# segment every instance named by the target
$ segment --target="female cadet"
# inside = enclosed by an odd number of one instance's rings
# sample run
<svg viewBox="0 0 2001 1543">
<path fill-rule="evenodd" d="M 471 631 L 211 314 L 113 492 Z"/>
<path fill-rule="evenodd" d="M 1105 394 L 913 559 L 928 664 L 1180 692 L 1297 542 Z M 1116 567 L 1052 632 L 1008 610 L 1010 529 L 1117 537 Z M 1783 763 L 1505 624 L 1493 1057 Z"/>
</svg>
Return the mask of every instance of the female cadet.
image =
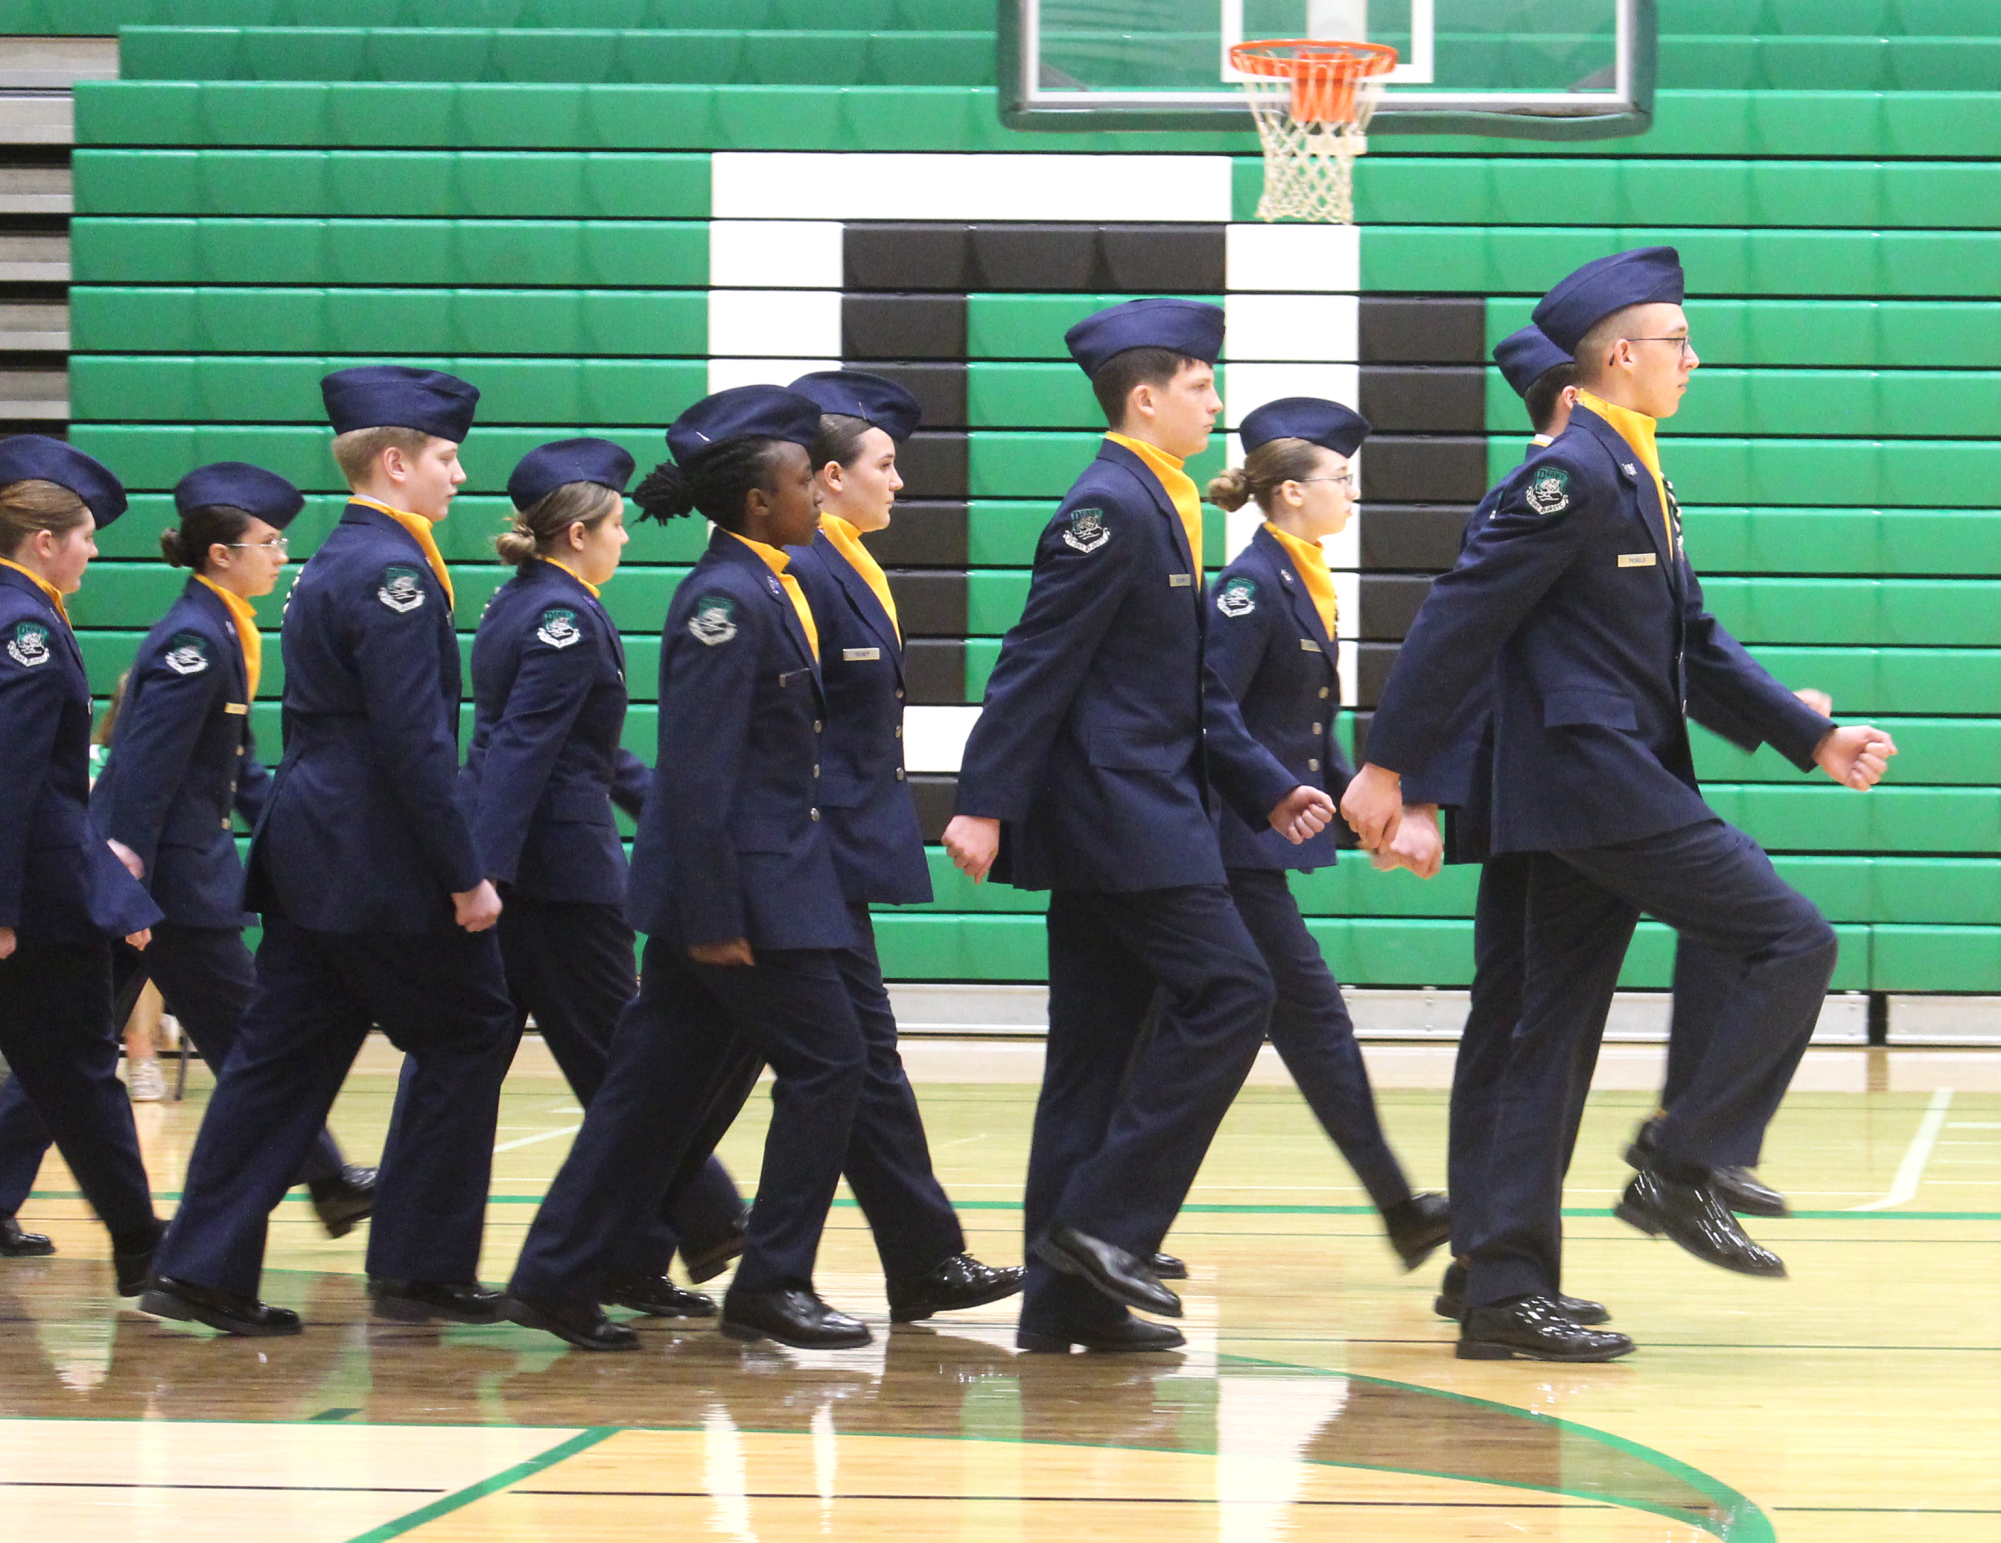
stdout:
<svg viewBox="0 0 2001 1543">
<path fill-rule="evenodd" d="M 963 1230 L 932 1168 L 919 1108 L 897 1051 L 897 1029 L 874 941 L 870 903 L 903 904 L 930 901 L 932 891 L 916 809 L 905 778 L 903 748 L 903 649 L 895 605 L 885 574 L 858 538 L 888 526 L 897 489 L 896 453 L 921 420 L 919 404 L 902 386 L 863 371 L 833 371 L 804 375 L 790 387 L 817 402 L 823 414 L 813 456 L 821 498 L 819 528 L 810 545 L 788 554 L 816 619 L 828 712 L 821 750 L 820 805 L 857 942 L 835 953 L 868 1048 L 868 1071 L 843 1172 L 873 1232 L 884 1269 L 892 1321 L 911 1321 L 999 1300 L 1020 1291 L 1022 1269 L 989 1267 L 966 1254 Z"/>
<path fill-rule="evenodd" d="M 254 754 L 249 715 L 261 674 L 261 640 L 250 601 L 271 592 L 287 556 L 284 530 L 304 504 L 291 482 L 254 465 L 227 461 L 197 468 L 173 490 L 180 523 L 160 533 L 166 561 L 193 571 L 181 595 L 142 641 L 126 686 L 106 768 L 91 792 L 91 815 L 99 831 L 130 854 L 164 916 L 146 953 L 117 949 L 113 967 L 114 1021 L 124 1023 L 148 978 L 158 985 L 204 1060 L 218 1072 L 236 1042 L 238 1022 L 252 992 L 255 966 L 243 941 L 242 869 L 231 828 L 233 810 L 255 824 L 270 777 Z M 371 1212 L 374 1170 L 347 1166 L 331 1135 L 322 1130 L 299 1175 L 330 1237 L 343 1237 Z M 50 1134 L 31 1106 L 12 1086 L 0 1095 L 0 1209 L 12 1210 L 31 1188 Z"/>
<path fill-rule="evenodd" d="M 123 488 L 103 466 L 59 441 L 24 434 L 0 442 L 0 789 L 0 1051 L 111 1237 L 117 1291 L 129 1296 L 141 1291 L 163 1228 L 154 1213 L 129 1101 L 116 1073 L 118 1035 L 111 1008 L 110 946 L 119 936 L 143 949 L 162 913 L 90 823 L 87 809 L 92 705 L 84 664 L 64 606 L 96 552 L 93 531 L 113 522 L 127 507 Z"/>
<path fill-rule="evenodd" d="M 1287 397 L 1252 411 L 1239 427 L 1247 461 L 1211 481 L 1207 499 L 1229 511 L 1254 498 L 1267 519 L 1244 552 L 1217 577 L 1212 591 L 1211 658 L 1240 703 L 1249 732 L 1302 779 L 1339 797 L 1349 773 L 1333 729 L 1340 702 L 1334 586 L 1320 541 L 1344 528 L 1352 515 L 1353 479 L 1348 463 L 1370 430 L 1365 418 L 1336 402 Z M 1449 1235 L 1448 1207 L 1441 1194 L 1414 1194 L 1384 1135 L 1345 1001 L 1287 886 L 1287 870 L 1311 871 L 1336 861 L 1332 830 L 1293 847 L 1272 831 L 1254 831 L 1225 805 L 1221 814 L 1221 843 L 1231 894 L 1279 989 L 1268 1033 L 1315 1114 L 1364 1184 L 1406 1269 L 1416 1269 Z"/>
<path fill-rule="evenodd" d="M 628 703 L 622 640 L 599 598 L 629 540 L 622 496 L 635 464 L 627 452 L 607 439 L 577 438 L 542 445 L 522 459 L 508 481 L 514 521 L 495 541 L 499 556 L 518 571 L 495 592 L 480 622 L 471 657 L 476 723 L 460 793 L 484 872 L 502 891 L 499 946 L 518 1016 L 532 1014 L 579 1102 L 588 1106 L 602 1084 L 612 1030 L 635 991 L 634 934 L 624 918 L 626 856 L 612 813 L 613 803 L 637 818 L 653 776 L 620 742 Z M 664 1270 L 679 1241 L 697 1280 L 714 1273 L 741 1248 L 743 1205 L 727 1172 L 711 1158 L 700 1179 L 677 1199 L 673 1215 L 628 1236 L 631 1258 L 608 1280 L 605 1301 L 657 1316 L 713 1316 L 713 1301 L 672 1284 Z"/>
<path fill-rule="evenodd" d="M 774 1069 L 773 1111 L 746 1249 L 720 1310 L 724 1334 L 819 1349 L 868 1343 L 869 1328 L 823 1303 L 811 1288 L 815 1254 L 847 1151 L 867 1053 L 835 952 L 858 942 L 839 884 L 818 795 L 825 714 L 817 626 L 783 549 L 812 540 L 819 500 L 808 451 L 821 429 L 818 405 L 779 386 L 744 386 L 700 400 L 667 431 L 671 456 L 634 493 L 643 511 L 662 520 L 700 511 L 716 524 L 707 551 L 675 594 L 662 636 L 658 759 L 634 848 L 628 919 L 646 934 L 640 993 L 620 1020 L 605 1081 L 527 1236 L 502 1310 L 515 1321 L 595 1350 L 633 1349 L 635 1332 L 606 1319 L 599 1305 L 618 1238 L 645 1220 L 706 1150 L 716 1102 L 736 1096 L 729 1063 L 746 1048 Z"/>
</svg>

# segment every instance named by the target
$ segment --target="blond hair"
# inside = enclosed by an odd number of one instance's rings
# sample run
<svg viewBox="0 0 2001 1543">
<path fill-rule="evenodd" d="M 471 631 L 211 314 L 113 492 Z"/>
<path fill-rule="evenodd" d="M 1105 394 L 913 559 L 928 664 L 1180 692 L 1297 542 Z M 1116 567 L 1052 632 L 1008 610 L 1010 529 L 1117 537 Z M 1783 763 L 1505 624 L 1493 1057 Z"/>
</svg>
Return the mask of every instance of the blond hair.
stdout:
<svg viewBox="0 0 2001 1543">
<path fill-rule="evenodd" d="M 622 503 L 622 494 L 608 486 L 586 480 L 559 485 L 525 510 L 515 509 L 509 528 L 493 538 L 500 560 L 518 567 L 554 550 L 572 526 L 581 523 L 591 530 L 608 518 Z"/>
<path fill-rule="evenodd" d="M 90 511 L 80 496 L 68 487 L 42 479 L 24 479 L 0 487 L 0 556 L 12 558 L 35 532 L 46 530 L 57 536 L 64 536 L 82 524 Z"/>
<path fill-rule="evenodd" d="M 1287 481 L 1301 481 L 1313 475 L 1319 464 L 1320 446 L 1309 440 L 1283 436 L 1266 442 L 1250 453 L 1242 467 L 1230 467 L 1209 482 L 1206 492 L 1207 501 L 1227 511 L 1235 511 L 1252 499 L 1268 514 L 1278 487 Z"/>
<path fill-rule="evenodd" d="M 397 449 L 414 458 L 423 452 L 432 437 L 421 430 L 392 425 L 357 429 L 336 436 L 332 445 L 333 456 L 351 488 L 369 480 L 381 455 L 389 449 Z"/>
</svg>

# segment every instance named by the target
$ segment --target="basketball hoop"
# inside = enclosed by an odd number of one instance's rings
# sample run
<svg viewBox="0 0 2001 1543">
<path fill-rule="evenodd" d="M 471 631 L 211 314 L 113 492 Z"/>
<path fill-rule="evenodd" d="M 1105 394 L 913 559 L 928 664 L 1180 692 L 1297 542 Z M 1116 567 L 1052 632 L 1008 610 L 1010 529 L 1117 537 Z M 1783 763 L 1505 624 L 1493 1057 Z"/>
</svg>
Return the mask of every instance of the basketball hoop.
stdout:
<svg viewBox="0 0 2001 1543">
<path fill-rule="evenodd" d="M 1245 42 L 1230 47 L 1230 65 L 1243 75 L 1246 94 L 1263 146 L 1266 176 L 1257 216 L 1264 221 L 1292 218 L 1353 224 L 1352 171 L 1355 157 L 1366 152 L 1366 130 L 1382 90 L 1381 78 L 1397 66 L 1397 50 L 1382 44 L 1290 39 Z"/>
</svg>

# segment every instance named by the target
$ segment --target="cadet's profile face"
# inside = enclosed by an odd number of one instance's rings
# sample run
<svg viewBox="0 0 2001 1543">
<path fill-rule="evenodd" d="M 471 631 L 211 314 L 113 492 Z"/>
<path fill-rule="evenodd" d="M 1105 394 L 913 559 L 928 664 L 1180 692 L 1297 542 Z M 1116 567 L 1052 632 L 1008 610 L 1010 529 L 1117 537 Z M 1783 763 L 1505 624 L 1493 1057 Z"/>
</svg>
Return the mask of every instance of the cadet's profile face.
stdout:
<svg viewBox="0 0 2001 1543">
<path fill-rule="evenodd" d="M 402 506 L 410 512 L 435 522 L 445 518 L 458 488 L 467 478 L 459 460 L 457 443 L 433 436 L 428 438 L 423 450 L 412 458 L 395 449 L 384 452 L 384 463 L 397 487 Z"/>
<path fill-rule="evenodd" d="M 897 446 L 893 438 L 880 427 L 868 427 L 856 457 L 846 466 L 831 461 L 817 470 L 823 512 L 842 518 L 864 534 L 888 527 L 895 495 L 904 485 L 896 467 Z"/>
<path fill-rule="evenodd" d="M 1626 338 L 1617 345 L 1616 365 L 1625 373 L 1629 400 L 1623 404 L 1654 418 L 1666 418 L 1677 412 L 1690 377 L 1701 362 L 1689 343 L 1689 324 L 1682 306 L 1660 303 L 1635 308 Z"/>
<path fill-rule="evenodd" d="M 253 598 L 269 594 L 275 588 L 280 571 L 287 561 L 286 539 L 278 529 L 265 521 L 252 517 L 237 541 L 228 545 L 218 543 L 210 547 L 207 574 L 239 596 Z"/>
<path fill-rule="evenodd" d="M 787 441 L 777 443 L 765 488 L 753 489 L 746 502 L 746 535 L 752 539 L 780 547 L 809 544 L 817 527 L 822 491 L 806 447 Z"/>
<path fill-rule="evenodd" d="M 1171 455 L 1185 459 L 1204 450 L 1223 404 L 1215 389 L 1214 367 L 1201 363 L 1184 364 L 1174 377 L 1163 385 L 1144 384 L 1134 389 L 1134 403 L 1150 440 Z"/>
<path fill-rule="evenodd" d="M 36 531 L 31 539 L 39 563 L 40 575 L 61 594 L 71 594 L 80 589 L 83 575 L 89 563 L 97 554 L 94 517 L 86 511 L 81 524 L 59 535 L 46 531 Z"/>
<path fill-rule="evenodd" d="M 1317 540 L 1340 533 L 1349 522 L 1353 509 L 1353 480 L 1348 458 L 1324 447 L 1317 447 L 1317 463 L 1308 477 L 1279 484 L 1275 492 L 1273 515 L 1275 524 L 1304 539 Z"/>
<path fill-rule="evenodd" d="M 624 498 L 620 496 L 616 509 L 592 526 L 577 521 L 566 534 L 568 551 L 565 558 L 584 581 L 594 585 L 602 585 L 615 575 L 630 534 L 624 522 Z"/>
</svg>

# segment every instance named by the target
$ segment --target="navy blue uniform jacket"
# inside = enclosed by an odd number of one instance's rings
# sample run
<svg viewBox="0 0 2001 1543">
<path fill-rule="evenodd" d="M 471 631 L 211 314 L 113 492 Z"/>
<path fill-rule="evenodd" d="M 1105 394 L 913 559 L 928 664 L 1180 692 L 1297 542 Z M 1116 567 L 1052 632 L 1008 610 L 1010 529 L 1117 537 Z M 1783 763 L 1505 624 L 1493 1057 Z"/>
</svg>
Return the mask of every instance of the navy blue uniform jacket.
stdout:
<svg viewBox="0 0 2001 1543">
<path fill-rule="evenodd" d="M 1225 882 L 1221 853 L 1206 803 L 1210 782 L 1246 822 L 1262 821 L 1300 782 L 1252 738 L 1206 653 L 1208 607 L 1181 522 L 1157 479 L 1133 453 L 1107 439 L 1040 538 L 1024 617 L 1008 632 L 965 751 L 957 791 L 957 811 L 1003 821 L 1002 848 L 993 876 L 1022 888 L 1125 892 Z"/>
<path fill-rule="evenodd" d="M 247 899 L 254 911 L 276 909 L 303 928 L 338 933 L 436 931 L 454 925 L 452 894 L 474 889 L 484 877 L 456 796 L 460 660 L 448 599 L 413 537 L 384 513 L 353 502 L 293 583 L 282 628 L 284 753 L 250 848 Z"/>
<path fill-rule="evenodd" d="M 92 704 L 83 660 L 70 627 L 30 578 L 12 568 L 0 568 L 0 789 L 0 926 L 14 928 L 25 943 L 70 944 L 128 935 L 159 922 L 161 910 L 112 853 L 90 818 L 88 807 Z"/>
<path fill-rule="evenodd" d="M 1371 726 L 1366 759 L 1395 771 L 1423 769 L 1450 743 L 1469 691 L 1490 678 L 1493 705 L 1492 850 L 1561 850 L 1637 839 L 1714 817 L 1696 785 L 1686 727 L 1690 699 L 1709 705 L 1703 716 L 1739 739 L 1753 731 L 1804 770 L 1830 724 L 1764 671 L 1705 609 L 1698 581 L 1666 523 L 1653 482 L 1630 447 L 1605 420 L 1579 406 L 1565 432 L 1505 481 L 1487 522 L 1469 538 L 1455 567 L 1435 583 L 1399 654 Z"/>
<path fill-rule="evenodd" d="M 480 622 L 470 655 L 476 720 L 459 792 L 485 877 L 542 899 L 623 906 L 626 895 L 626 856 L 613 816 L 613 802 L 638 817 L 651 782 L 651 771 L 620 743 L 628 703 L 623 646 L 616 626 L 584 584 L 557 564 L 536 560 L 525 565 L 495 592 Z"/>
<path fill-rule="evenodd" d="M 130 847 L 145 863 L 145 882 L 168 921 L 187 927 L 235 930 L 251 920 L 243 908 L 243 873 L 230 816 L 238 810 L 254 825 L 264 806 L 271 776 L 253 753 L 247 671 L 235 623 L 220 595 L 191 577 L 181 595 L 139 645 L 113 735 L 109 759 L 91 792 L 92 815 L 102 832 Z"/>
<path fill-rule="evenodd" d="M 1282 763 L 1295 782 L 1323 788 L 1338 802 L 1353 772 L 1335 736 L 1335 714 L 1342 705 L 1336 640 L 1326 634 L 1317 609 L 1286 548 L 1261 525 L 1247 548 L 1215 578 L 1210 593 L 1209 648 L 1217 673 L 1239 704 L 1247 731 Z M 1219 813 L 1219 834 L 1225 867 L 1311 871 L 1336 861 L 1336 823 L 1297 847 L 1261 819 L 1252 825 L 1225 805 Z"/>
<path fill-rule="evenodd" d="M 822 676 L 828 710 L 821 752 L 820 801 L 843 891 L 849 901 L 900 904 L 928 902 L 933 893 L 915 804 L 905 776 L 903 731 L 905 695 L 903 652 L 896 625 L 860 572 L 821 534 L 809 548 L 788 548 L 793 567 L 814 613 L 820 636 Z"/>
<path fill-rule="evenodd" d="M 826 707 L 818 666 L 793 604 L 758 554 L 719 526 L 707 551 L 675 593 L 661 641 L 659 743 L 654 782 L 635 839 L 627 915 L 636 930 L 686 946 L 748 938 L 754 949 L 835 949 L 858 941 L 837 876 L 817 793 Z"/>
</svg>

